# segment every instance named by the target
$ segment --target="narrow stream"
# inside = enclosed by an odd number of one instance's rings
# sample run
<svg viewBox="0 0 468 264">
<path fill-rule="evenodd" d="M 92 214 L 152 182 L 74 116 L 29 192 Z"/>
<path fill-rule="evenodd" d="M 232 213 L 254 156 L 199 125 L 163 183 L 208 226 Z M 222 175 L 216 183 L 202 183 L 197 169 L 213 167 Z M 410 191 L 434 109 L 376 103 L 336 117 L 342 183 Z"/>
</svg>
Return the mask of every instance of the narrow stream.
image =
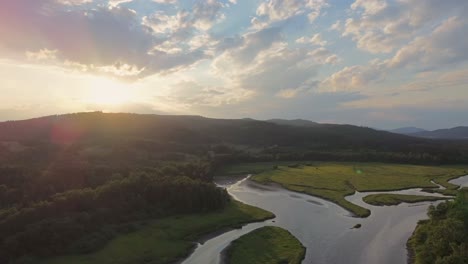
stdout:
<svg viewBox="0 0 468 264">
<path fill-rule="evenodd" d="M 456 184 L 454 185 L 459 185 L 461 187 L 468 187 L 468 175 L 466 176 L 457 178 L 449 181 L 449 183 Z"/>
<path fill-rule="evenodd" d="M 372 213 L 370 217 L 364 219 L 351 217 L 349 212 L 335 204 L 325 200 L 308 195 L 292 192 L 279 187 L 259 185 L 245 178 L 236 182 L 223 181 L 217 182 L 220 186 L 225 187 L 232 196 L 239 201 L 271 211 L 275 214 L 276 218 L 265 222 L 248 224 L 242 228 L 227 232 L 213 238 L 198 246 L 191 256 L 185 260 L 184 264 L 219 264 L 221 252 L 235 239 L 255 229 L 268 225 L 276 225 L 288 230 L 301 241 L 307 249 L 306 256 L 303 263 L 326 264 L 351 264 L 355 263 L 364 264 L 402 264 L 407 262 L 406 242 L 419 220 L 426 218 L 426 209 L 431 202 L 424 202 L 413 204 L 402 204 L 395 206 L 385 206 L 381 207 L 368 205 L 362 201 L 362 197 L 370 194 L 383 192 L 373 192 L 365 193 L 357 192 L 353 195 L 346 197 L 347 200 L 370 209 Z M 422 192 L 420 188 L 386 193 L 429 195 L 439 195 Z M 456 185 L 455 181 L 468 184 L 468 176 L 451 181 Z M 363 226 L 359 229 L 351 229 L 358 223 Z"/>
</svg>

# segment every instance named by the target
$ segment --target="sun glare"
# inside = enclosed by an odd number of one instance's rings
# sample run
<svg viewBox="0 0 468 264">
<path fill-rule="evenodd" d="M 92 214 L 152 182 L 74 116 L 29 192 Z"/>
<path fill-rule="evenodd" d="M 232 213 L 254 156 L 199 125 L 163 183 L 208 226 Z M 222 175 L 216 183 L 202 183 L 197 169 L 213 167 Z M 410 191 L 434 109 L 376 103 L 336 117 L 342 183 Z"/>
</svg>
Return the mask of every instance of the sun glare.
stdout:
<svg viewBox="0 0 468 264">
<path fill-rule="evenodd" d="M 102 106 L 112 106 L 121 105 L 126 103 L 130 101 L 132 97 L 132 88 L 130 85 L 113 80 L 109 79 L 99 78 L 100 79 L 93 80 L 89 87 L 88 95 L 86 97 L 86 101 L 89 103 L 96 104 Z"/>
</svg>

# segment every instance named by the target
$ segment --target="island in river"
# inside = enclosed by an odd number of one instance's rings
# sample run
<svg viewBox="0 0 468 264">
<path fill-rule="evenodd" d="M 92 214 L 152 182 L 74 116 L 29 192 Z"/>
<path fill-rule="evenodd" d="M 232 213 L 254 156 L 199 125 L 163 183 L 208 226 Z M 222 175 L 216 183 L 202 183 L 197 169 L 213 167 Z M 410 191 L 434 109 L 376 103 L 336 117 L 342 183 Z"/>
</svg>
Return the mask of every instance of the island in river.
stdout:
<svg viewBox="0 0 468 264">
<path fill-rule="evenodd" d="M 300 264 L 304 258 L 306 249 L 304 247 L 293 235 L 283 228 L 272 226 L 266 226 L 255 230 L 243 236 L 232 242 L 230 246 L 225 249 L 223 259 L 226 264 L 276 264 L 280 263 L 295 264 Z"/>
</svg>

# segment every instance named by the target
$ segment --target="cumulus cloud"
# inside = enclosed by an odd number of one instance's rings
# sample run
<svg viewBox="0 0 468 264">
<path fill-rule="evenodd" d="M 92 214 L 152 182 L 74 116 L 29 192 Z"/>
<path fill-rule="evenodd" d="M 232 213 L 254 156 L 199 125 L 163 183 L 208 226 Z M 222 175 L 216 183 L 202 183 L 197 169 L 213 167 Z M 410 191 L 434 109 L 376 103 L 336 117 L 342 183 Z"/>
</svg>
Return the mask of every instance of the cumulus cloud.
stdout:
<svg viewBox="0 0 468 264">
<path fill-rule="evenodd" d="M 42 49 L 36 52 L 26 52 L 26 57 L 31 60 L 41 61 L 46 60 L 52 60 L 56 59 L 57 53 L 59 51 L 55 50 Z"/>
<path fill-rule="evenodd" d="M 374 60 L 368 65 L 362 65 L 348 66 L 339 71 L 334 73 L 330 76 L 321 82 L 320 87 L 320 91 L 356 91 L 361 90 L 365 88 L 370 84 L 380 81 L 385 77 L 385 69 L 386 67 L 385 62 Z"/>
<path fill-rule="evenodd" d="M 208 106 L 213 107 L 224 105 L 234 104 L 247 99 L 251 97 L 253 93 L 251 91 L 243 89 L 226 89 L 226 87 L 216 87 L 203 85 L 193 80 L 184 80 L 170 86 L 166 95 L 158 96 L 182 107 Z"/>
<path fill-rule="evenodd" d="M 151 0 L 154 2 L 161 4 L 176 4 L 178 0 Z"/>
<path fill-rule="evenodd" d="M 323 8 L 329 6 L 325 0 L 269 0 L 261 3 L 258 7 L 256 11 L 256 15 L 258 16 L 251 21 L 253 26 L 257 28 L 262 27 L 269 25 L 274 22 L 283 21 L 296 16 L 301 15 L 306 15 L 310 22 L 314 21 L 320 14 Z"/>
<path fill-rule="evenodd" d="M 360 90 L 373 86 L 384 80 L 387 75 L 395 76 L 401 73 L 402 69 L 423 72 L 433 71 L 439 73 L 451 68 L 462 65 L 468 61 L 468 55 L 466 51 L 468 44 L 468 19 L 462 15 L 462 10 L 468 10 L 468 2 L 452 0 L 444 2 L 424 1 L 424 3 L 412 0 L 408 0 L 393 2 L 382 0 L 363 1 L 357 0 L 351 5 L 351 9 L 362 11 L 362 17 L 358 20 L 351 18 L 347 20 L 344 26 L 344 34 L 350 34 L 357 42 L 357 46 L 371 52 L 391 52 L 387 59 L 372 60 L 366 65 L 360 65 L 348 66 L 324 79 L 320 86 L 322 91 Z M 416 9 L 416 2 L 422 4 Z M 425 31 L 418 30 L 424 27 Z M 433 86 L 429 84 L 425 88 Z"/>
<path fill-rule="evenodd" d="M 334 63 L 338 60 L 337 56 L 328 50 L 322 47 L 314 49 L 307 47 L 290 47 L 285 41 L 280 28 L 273 28 L 268 28 L 246 34 L 236 41 L 237 45 L 227 48 L 221 55 L 214 59 L 213 63 L 214 73 L 218 76 L 222 76 L 228 80 L 234 88 L 240 88 L 254 91 L 258 95 L 275 95 L 282 98 L 291 98 L 296 96 L 302 92 L 309 91 L 317 87 L 316 76 L 321 64 Z"/>
<path fill-rule="evenodd" d="M 223 6 L 224 5 L 216 0 L 207 0 L 205 1 L 200 1 L 196 3 L 193 9 L 192 14 L 193 12 L 192 23 L 197 29 L 206 30 L 210 29 L 214 24 L 224 19 L 223 15 L 220 11 Z"/>
<path fill-rule="evenodd" d="M 201 1 L 195 3 L 192 12 L 184 10 L 179 10 L 173 14 L 160 10 L 148 16 L 143 16 L 143 24 L 153 29 L 156 35 L 160 36 L 163 41 L 155 46 L 155 50 L 175 52 L 178 51 L 192 52 L 198 49 L 203 49 L 206 54 L 213 55 L 214 46 L 219 42 L 209 32 L 212 27 L 223 20 L 224 16 L 221 10 L 225 5 L 215 0 Z"/>
<path fill-rule="evenodd" d="M 438 26 L 428 35 L 418 37 L 408 44 L 403 46 L 398 50 L 393 58 L 389 62 L 389 67 L 396 68 L 407 66 L 424 70 L 431 70 L 445 67 L 448 64 L 460 63 L 468 60 L 468 55 L 467 51 L 468 43 L 468 18 L 450 17 Z"/>
<path fill-rule="evenodd" d="M 140 78 L 151 74 L 168 72 L 187 67 L 206 57 L 203 51 L 199 50 L 183 51 L 177 53 L 160 50 L 153 51 L 154 47 L 163 42 L 163 39 L 156 37 L 152 28 L 142 24 L 136 13 L 132 10 L 118 6 L 111 8 L 99 6 L 88 10 L 66 8 L 52 0 L 8 0 L 0 11 L 0 37 L 2 41 L 0 45 L 0 52 L 11 57 L 19 58 L 25 55 L 39 54 L 44 50 L 54 51 L 54 55 L 58 63 L 89 71 L 99 71 L 104 68 L 106 73 L 121 72 L 126 69 L 132 69 L 127 73 L 119 76 L 132 76 L 136 78 Z M 110 71 L 111 68 L 119 70 Z"/>
<path fill-rule="evenodd" d="M 340 23 L 343 23 L 339 20 L 338 20 L 330 26 L 329 30 L 336 31 L 341 31 L 342 29 L 342 24 Z"/>
<path fill-rule="evenodd" d="M 296 41 L 297 43 L 306 44 L 308 43 L 320 46 L 325 46 L 327 45 L 327 41 L 323 40 L 320 34 L 321 33 L 317 33 L 310 37 L 311 38 L 306 37 L 302 37 L 297 39 Z"/>
<path fill-rule="evenodd" d="M 405 42 L 414 38 L 424 29 L 430 27 L 441 20 L 451 16 L 463 16 L 468 7 L 468 2 L 463 0 L 449 0 L 445 1 L 431 0 L 424 1 L 412 0 L 357 0 L 350 6 L 353 13 L 352 17 L 347 19 L 342 30 L 343 36 L 349 36 L 357 43 L 357 47 L 372 53 L 388 53 L 393 51 Z"/>
<path fill-rule="evenodd" d="M 89 3 L 91 3 L 94 1 L 92 0 L 56 0 L 56 2 L 61 4 L 68 5 L 81 5 Z"/>
<path fill-rule="evenodd" d="M 143 17 L 143 24 L 150 27 L 157 33 L 162 34 L 169 33 L 176 38 L 183 39 L 190 34 L 191 34 L 192 20 L 189 12 L 185 11 L 180 11 L 173 15 L 169 15 L 162 11 L 157 11 L 149 16 Z"/>
<path fill-rule="evenodd" d="M 151 27 L 158 33 L 169 33 L 173 36 L 179 39 L 185 39 L 193 35 L 195 30 L 207 31 L 215 24 L 225 19 L 221 11 L 224 5 L 216 0 L 209 0 L 205 1 L 197 1 L 194 6 L 192 11 L 180 10 L 175 14 L 169 14 L 165 11 L 159 10 L 149 16 L 146 16 L 142 19 L 144 24 Z M 165 0 L 167 4 L 169 0 Z M 164 0 L 157 0 L 162 1 Z"/>
<path fill-rule="evenodd" d="M 357 0 L 351 5 L 351 9 L 354 10 L 361 8 L 364 10 L 364 15 L 374 15 L 380 12 L 389 6 L 388 5 L 386 1 L 387 0 Z"/>
<path fill-rule="evenodd" d="M 133 0 L 109 0 L 108 3 L 109 6 L 112 7 L 116 7 L 121 4 L 126 3 L 133 2 Z"/>
</svg>

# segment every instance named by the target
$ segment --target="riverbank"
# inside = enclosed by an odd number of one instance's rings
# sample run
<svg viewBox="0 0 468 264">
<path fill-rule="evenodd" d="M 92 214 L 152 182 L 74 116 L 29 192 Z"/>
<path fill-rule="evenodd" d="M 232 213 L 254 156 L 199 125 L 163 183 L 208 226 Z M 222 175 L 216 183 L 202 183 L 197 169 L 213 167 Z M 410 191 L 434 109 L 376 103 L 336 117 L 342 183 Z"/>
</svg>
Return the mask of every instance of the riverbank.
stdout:
<svg viewBox="0 0 468 264">
<path fill-rule="evenodd" d="M 232 201 L 223 211 L 204 214 L 183 215 L 154 220 L 150 222 L 142 228 L 134 232 L 121 235 L 112 240 L 103 248 L 91 254 L 67 256 L 63 256 L 43 261 L 42 264 L 111 264 L 136 263 L 170 263 L 186 257 L 192 252 L 195 247 L 197 242 L 202 239 L 208 239 L 212 236 L 233 228 L 237 228 L 247 223 L 266 220 L 274 217 L 273 214 L 265 210 L 236 201 Z"/>
</svg>

